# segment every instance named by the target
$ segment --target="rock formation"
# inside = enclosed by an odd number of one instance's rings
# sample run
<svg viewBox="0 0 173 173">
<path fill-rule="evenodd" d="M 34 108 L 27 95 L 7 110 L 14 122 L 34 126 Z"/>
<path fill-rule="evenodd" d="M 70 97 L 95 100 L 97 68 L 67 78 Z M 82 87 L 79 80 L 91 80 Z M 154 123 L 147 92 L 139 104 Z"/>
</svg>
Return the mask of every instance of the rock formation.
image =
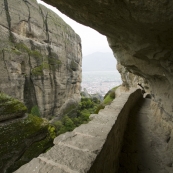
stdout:
<svg viewBox="0 0 173 173">
<path fill-rule="evenodd" d="M 1 141 L 0 142 L 0 173 L 11 173 L 19 167 L 29 161 L 33 158 L 36 157 L 43 152 L 53 145 L 53 139 L 55 136 L 55 128 L 49 124 L 46 119 L 42 119 L 36 116 L 30 114 L 30 115 L 26 114 L 27 110 L 26 106 L 21 102 L 5 94 L 0 92 L 0 137 Z"/>
<path fill-rule="evenodd" d="M 166 112 L 170 121 L 172 120 L 173 102 L 172 103 L 173 90 L 172 83 L 173 85 L 172 70 L 172 49 L 173 37 L 172 33 L 173 25 L 173 14 L 172 12 L 173 2 L 168 0 L 154 0 L 150 1 L 138 0 L 124 0 L 120 1 L 110 0 L 89 0 L 85 1 L 75 0 L 65 0 L 67 1 L 59 0 L 43 0 L 46 2 L 58 8 L 62 12 L 69 16 L 80 23 L 81 23 L 95 29 L 101 33 L 107 36 L 109 44 L 113 51 L 121 67 L 122 77 L 124 84 L 129 87 L 138 83 L 142 84 L 146 91 L 152 95 L 152 99 L 158 103 L 161 109 Z"/>
<path fill-rule="evenodd" d="M 1 59 L 0 64 L 0 90 L 15 98 L 17 98 L 25 103 L 29 111 L 31 110 L 33 106 L 38 106 L 43 117 L 61 116 L 65 108 L 72 104 L 75 105 L 80 99 L 81 66 L 81 59 L 82 55 L 81 50 L 81 41 L 78 35 L 58 16 L 53 12 L 41 5 L 38 5 L 35 0 L 26 1 L 22 0 L 10 1 L 12 0 L 5 0 L 0 3 L 0 50 L 0 55 Z"/>
</svg>

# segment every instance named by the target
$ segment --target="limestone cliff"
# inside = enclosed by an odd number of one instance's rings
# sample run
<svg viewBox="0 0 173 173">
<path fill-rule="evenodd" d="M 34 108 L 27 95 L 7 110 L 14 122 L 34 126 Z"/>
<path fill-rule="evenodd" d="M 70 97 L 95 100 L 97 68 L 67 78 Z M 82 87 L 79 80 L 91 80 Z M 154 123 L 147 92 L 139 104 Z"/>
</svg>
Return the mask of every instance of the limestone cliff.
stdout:
<svg viewBox="0 0 173 173">
<path fill-rule="evenodd" d="M 140 0 L 123 0 L 119 1 L 111 0 L 88 0 L 84 1 L 78 0 L 65 0 L 67 1 L 59 0 L 43 0 L 46 2 L 56 7 L 61 11 L 82 24 L 90 26 L 108 37 L 108 41 L 121 67 L 124 84 L 130 86 L 135 85 L 139 82 L 136 76 L 140 76 L 140 84 L 142 84 L 146 91 L 152 95 L 152 99 L 157 102 L 160 108 L 167 114 L 169 121 L 172 121 L 173 113 L 173 104 L 172 100 L 173 92 L 173 82 L 172 71 L 173 67 L 172 58 L 172 51 L 173 37 L 172 33 L 173 27 L 173 15 L 172 11 L 173 5 L 173 1 L 165 0 L 154 0 L 148 1 Z M 131 75 L 132 72 L 135 76 Z"/>
<path fill-rule="evenodd" d="M 81 50 L 81 41 L 78 35 L 57 15 L 43 6 L 37 4 L 36 0 L 31 0 L 27 1 L 21 0 L 3 0 L 0 4 L 0 59 L 0 90 L 24 102 L 30 111 L 33 106 L 38 106 L 43 117 L 60 116 L 69 104 L 74 106 L 78 100 L 79 102 L 80 96 L 81 68 L 81 59 L 82 55 Z"/>
</svg>

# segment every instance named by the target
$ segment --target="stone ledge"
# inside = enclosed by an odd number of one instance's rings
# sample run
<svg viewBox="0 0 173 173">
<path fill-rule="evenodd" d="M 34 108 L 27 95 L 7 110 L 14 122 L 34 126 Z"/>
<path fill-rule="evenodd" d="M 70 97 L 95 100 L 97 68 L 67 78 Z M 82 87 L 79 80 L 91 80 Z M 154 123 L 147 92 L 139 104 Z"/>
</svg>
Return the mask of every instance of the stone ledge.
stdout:
<svg viewBox="0 0 173 173">
<path fill-rule="evenodd" d="M 123 139 L 124 133 L 128 119 L 129 112 L 133 108 L 135 104 L 142 96 L 140 89 L 133 89 L 117 98 L 109 105 L 105 107 L 105 109 L 100 111 L 99 114 L 94 114 L 90 116 L 91 120 L 88 124 L 84 124 L 77 128 L 72 132 L 68 132 L 57 137 L 54 141 L 55 146 L 50 149 L 47 153 L 42 154 L 37 158 L 33 160 L 19 169 L 14 173 L 43 173 L 47 172 L 52 173 L 83 173 L 87 172 L 91 173 L 102 172 L 107 173 L 116 172 L 118 168 L 119 162 L 119 155 Z"/>
</svg>

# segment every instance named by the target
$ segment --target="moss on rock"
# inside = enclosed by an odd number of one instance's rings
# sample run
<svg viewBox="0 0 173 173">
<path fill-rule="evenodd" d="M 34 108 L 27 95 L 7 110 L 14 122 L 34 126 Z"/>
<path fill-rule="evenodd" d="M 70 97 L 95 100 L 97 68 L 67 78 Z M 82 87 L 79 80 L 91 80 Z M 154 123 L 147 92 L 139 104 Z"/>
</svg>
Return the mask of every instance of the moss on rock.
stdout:
<svg viewBox="0 0 173 173">
<path fill-rule="evenodd" d="M 10 173 L 40 154 L 42 153 L 52 146 L 53 146 L 53 140 L 56 135 L 55 128 L 51 125 L 50 125 L 48 121 L 37 116 L 31 114 L 27 115 L 23 118 L 10 120 L 11 121 L 1 122 L 0 127 L 0 137 L 1 141 L 0 150 L 0 169 L 2 173 Z M 27 109 L 25 105 L 17 100 L 3 93 L 0 93 L 0 117 L 5 114 L 8 116 L 15 113 L 17 114 L 22 113 L 26 113 Z"/>
<path fill-rule="evenodd" d="M 0 118 L 2 114 L 3 115 L 16 114 L 22 114 L 26 113 L 27 109 L 27 107 L 21 102 L 16 99 L 13 98 L 9 96 L 4 93 L 0 92 Z"/>
<path fill-rule="evenodd" d="M 0 148 L 1 148 L 0 153 L 1 162 L 0 165 L 0 170 L 6 171 L 10 173 L 29 161 L 33 158 L 38 156 L 38 155 L 42 153 L 52 146 L 53 146 L 53 138 L 54 140 L 56 134 L 55 132 L 55 128 L 52 126 L 46 121 L 36 116 L 34 116 L 30 114 L 26 119 L 19 120 L 15 122 L 1 126 L 0 127 L 0 137 L 2 140 Z"/>
<path fill-rule="evenodd" d="M 108 91 L 106 95 L 104 97 L 104 101 L 102 102 L 106 105 L 110 104 L 115 98 L 115 90 L 120 86 L 117 86 Z"/>
<path fill-rule="evenodd" d="M 115 99 L 116 95 L 115 94 L 115 90 L 120 86 L 117 86 L 108 91 L 104 97 L 103 103 L 100 104 L 97 108 L 95 112 L 97 115 L 100 110 L 105 108 L 105 106 L 111 104 L 111 102 Z"/>
</svg>

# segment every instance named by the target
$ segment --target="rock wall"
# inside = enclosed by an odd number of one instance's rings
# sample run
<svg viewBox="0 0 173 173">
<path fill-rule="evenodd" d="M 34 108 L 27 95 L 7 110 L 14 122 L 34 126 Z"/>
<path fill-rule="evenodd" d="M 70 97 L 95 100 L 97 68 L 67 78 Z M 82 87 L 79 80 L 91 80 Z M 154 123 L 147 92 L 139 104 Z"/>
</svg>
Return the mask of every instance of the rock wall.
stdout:
<svg viewBox="0 0 173 173">
<path fill-rule="evenodd" d="M 3 0 L 0 4 L 0 61 L 0 90 L 24 102 L 30 111 L 33 106 L 38 106 L 43 117 L 61 116 L 63 114 L 63 110 L 69 105 L 75 105 L 80 99 L 81 68 L 81 60 L 82 56 L 81 49 L 81 41 L 78 35 L 57 15 L 43 6 L 37 4 L 36 0 L 25 1 L 23 0 Z M 62 105 L 64 109 L 61 109 Z"/>
<path fill-rule="evenodd" d="M 121 151 L 124 134 L 129 116 L 131 111 L 136 103 L 142 98 L 141 90 L 137 89 L 138 90 L 134 89 L 121 95 L 121 97 L 117 97 L 111 104 L 105 107 L 105 109 L 100 110 L 98 114 L 93 114 L 90 116 L 91 120 L 88 124 L 84 124 L 78 127 L 72 132 L 68 132 L 57 137 L 54 141 L 54 146 L 47 152 L 32 160 L 28 163 L 19 168 L 15 173 L 28 173 L 32 172 L 39 173 L 46 173 L 44 172 L 53 173 L 86 173 L 84 172 L 93 173 L 101 172 L 106 173 L 110 173 L 117 172 L 119 167 L 119 155 Z"/>
<path fill-rule="evenodd" d="M 173 67 L 172 58 L 172 51 L 173 37 L 172 33 L 173 27 L 173 13 L 172 15 L 173 2 L 168 0 L 154 0 L 148 1 L 140 0 L 124 0 L 120 1 L 110 0 L 88 0 L 84 1 L 76 0 L 65 0 L 67 1 L 59 0 L 43 0 L 46 2 L 56 7 L 61 11 L 77 21 L 83 24 L 95 29 L 108 37 L 108 41 L 120 65 L 124 67 L 123 80 L 124 84 L 129 86 L 136 85 L 139 81 L 136 80 L 137 76 L 143 77 L 142 82 L 140 77 L 140 82 L 147 92 L 151 93 L 153 100 L 158 103 L 160 107 L 166 111 L 168 115 L 173 116 L 172 112 L 173 104 L 172 100 L 173 92 L 172 83 L 173 85 L 172 71 Z M 134 77 L 131 73 L 136 75 Z"/>
</svg>

